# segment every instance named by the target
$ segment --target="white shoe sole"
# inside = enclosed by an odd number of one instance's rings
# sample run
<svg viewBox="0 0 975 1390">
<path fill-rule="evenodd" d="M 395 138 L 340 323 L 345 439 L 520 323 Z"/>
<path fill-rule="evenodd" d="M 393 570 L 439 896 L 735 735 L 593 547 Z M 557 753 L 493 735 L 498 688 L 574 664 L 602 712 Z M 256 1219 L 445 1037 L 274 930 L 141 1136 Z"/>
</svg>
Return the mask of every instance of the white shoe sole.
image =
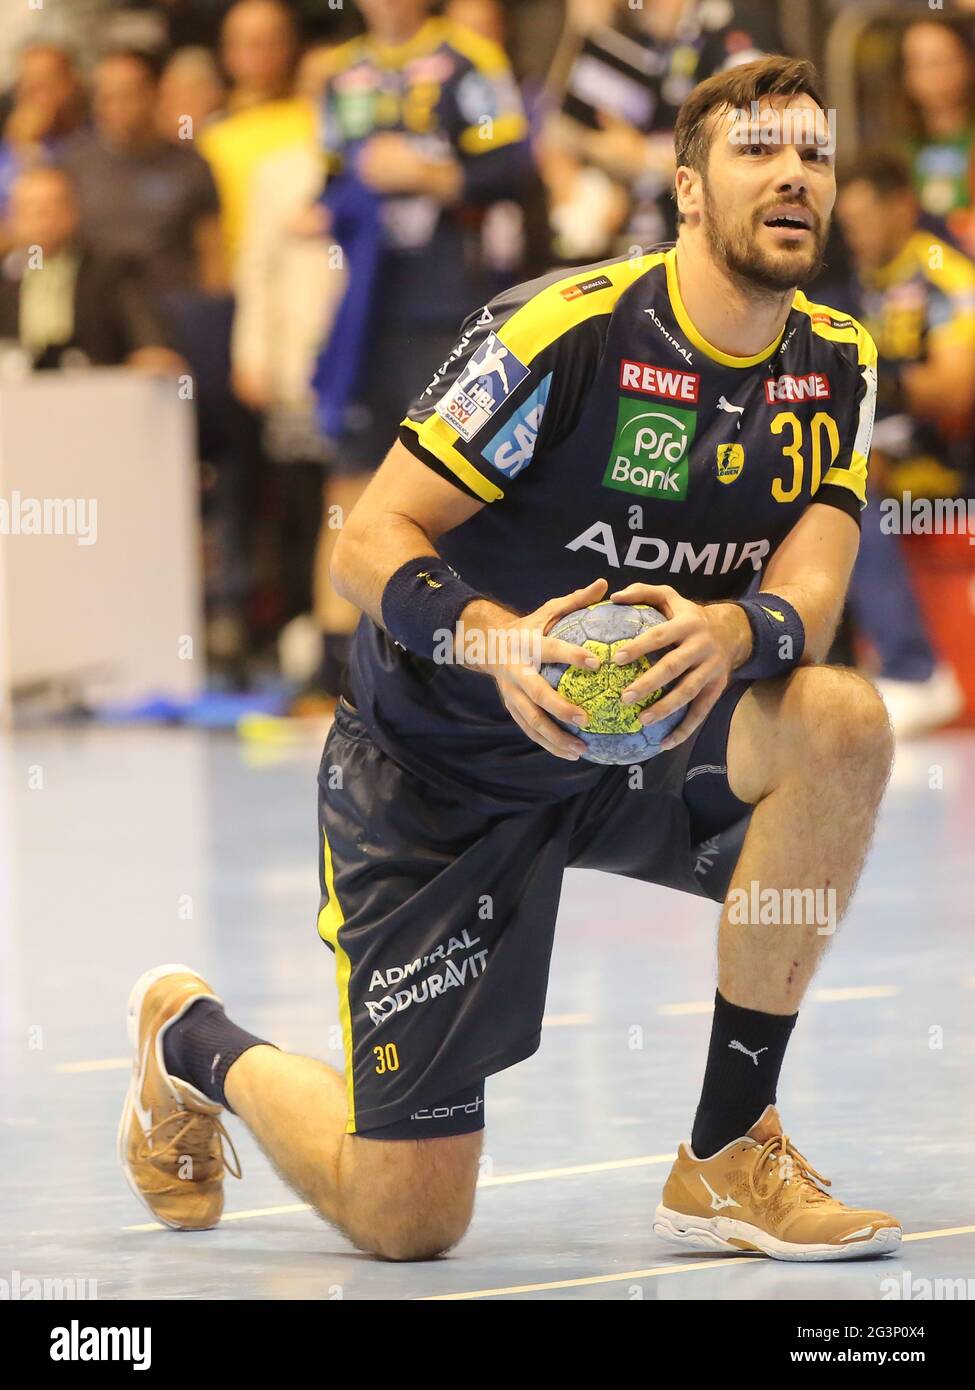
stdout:
<svg viewBox="0 0 975 1390">
<path fill-rule="evenodd" d="M 117 1133 L 117 1151 L 120 1164 L 128 1186 L 139 1201 L 150 1213 L 155 1221 L 173 1230 L 196 1229 L 202 1228 L 187 1228 L 166 1220 L 153 1210 L 137 1183 L 127 1157 L 127 1139 L 130 1123 L 135 1111 L 135 1096 L 139 1078 L 138 1072 L 139 1060 L 139 1023 L 143 1001 L 150 987 L 160 979 L 170 974 L 181 973 L 198 974 L 192 967 L 181 964 L 166 964 L 146 971 L 135 983 L 130 993 L 127 1008 L 127 1033 L 133 1052 L 133 1069 Z"/>
<path fill-rule="evenodd" d="M 662 1204 L 656 1208 L 653 1226 L 653 1233 L 674 1249 L 739 1255 L 757 1253 L 779 1260 L 803 1262 L 859 1259 L 895 1254 L 903 1237 L 900 1227 L 882 1228 L 869 1239 L 845 1246 L 829 1244 L 813 1244 L 803 1245 L 783 1241 L 745 1222 L 723 1217 L 704 1218 L 685 1215 L 667 1208 Z M 753 1252 L 732 1243 L 735 1238 L 757 1248 Z"/>
</svg>

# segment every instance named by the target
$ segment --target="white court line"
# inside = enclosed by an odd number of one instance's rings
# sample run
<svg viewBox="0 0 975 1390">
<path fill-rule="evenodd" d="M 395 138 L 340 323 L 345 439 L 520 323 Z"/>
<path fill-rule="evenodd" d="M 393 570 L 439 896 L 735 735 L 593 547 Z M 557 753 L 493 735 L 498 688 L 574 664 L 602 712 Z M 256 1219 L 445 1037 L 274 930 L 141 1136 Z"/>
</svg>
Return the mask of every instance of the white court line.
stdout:
<svg viewBox="0 0 975 1390">
<path fill-rule="evenodd" d="M 666 1153 L 597 1162 L 543 1170 L 530 1170 L 526 1172 L 479 1178 L 477 1189 L 506 1186 L 588 1173 L 620 1170 L 665 1163 L 672 1163 L 677 1155 L 673 1153 Z M 263 1216 L 291 1214 L 313 1210 L 309 1204 L 299 1203 L 224 1213 L 221 1222 L 255 1219 Z M 167 1229 L 161 1223 L 151 1222 L 124 1226 L 125 1231 L 141 1232 Z"/>
<path fill-rule="evenodd" d="M 825 1003 L 862 999 L 894 997 L 900 993 L 900 987 L 892 985 L 866 985 L 860 986 L 815 990 L 810 997 L 812 1002 Z M 131 1058 L 106 1058 L 56 1064 L 51 1070 L 64 1074 L 74 1074 L 127 1069 L 131 1067 Z M 659 1016 L 669 1017 L 712 1013 L 714 1001 L 706 1000 L 661 1005 L 656 1009 Z M 542 1021 L 543 1027 L 557 1027 L 580 1026 L 596 1021 L 595 1015 L 588 1013 L 547 1014 Z M 968 984 L 975 985 L 974 979 Z"/>
<path fill-rule="evenodd" d="M 546 1291 L 568 1288 L 587 1287 L 629 1280 L 639 1280 L 739 1264 L 755 1262 L 755 1255 L 742 1256 L 727 1256 L 712 1260 L 693 1262 L 611 1274 L 464 1292 L 425 1296 L 415 1301 L 453 1301 Z M 927 1240 L 975 1233 L 975 1225 L 913 1233 L 903 1237 L 903 1241 Z"/>
</svg>

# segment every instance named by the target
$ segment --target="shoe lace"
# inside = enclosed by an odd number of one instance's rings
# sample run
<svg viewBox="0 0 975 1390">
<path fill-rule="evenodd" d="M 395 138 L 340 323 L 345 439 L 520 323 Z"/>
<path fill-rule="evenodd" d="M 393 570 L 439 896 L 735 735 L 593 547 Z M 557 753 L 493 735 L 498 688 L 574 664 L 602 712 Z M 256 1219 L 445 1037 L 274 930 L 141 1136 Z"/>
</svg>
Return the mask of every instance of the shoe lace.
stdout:
<svg viewBox="0 0 975 1390">
<path fill-rule="evenodd" d="M 138 1159 L 158 1161 L 178 1146 L 179 1152 L 194 1161 L 205 1158 L 215 1128 L 220 1141 L 220 1156 L 223 1168 L 238 1180 L 242 1177 L 240 1161 L 230 1136 L 219 1119 L 199 1112 L 183 1109 L 163 1117 L 145 1132 L 137 1152 Z M 151 1142 L 158 1132 L 174 1125 L 179 1125 L 169 1140 L 160 1148 L 152 1148 Z M 233 1162 L 228 1160 L 227 1149 L 232 1157 Z"/>
<path fill-rule="evenodd" d="M 768 1186 L 760 1187 L 759 1175 L 771 1173 L 778 1176 L 780 1188 L 794 1182 L 802 1185 L 808 1205 L 835 1200 L 822 1189 L 831 1186 L 831 1181 L 816 1171 L 802 1154 L 792 1144 L 785 1134 L 772 1136 L 762 1145 L 756 1161 L 749 1174 L 749 1185 L 752 1197 L 756 1199 L 768 1196 Z"/>
</svg>

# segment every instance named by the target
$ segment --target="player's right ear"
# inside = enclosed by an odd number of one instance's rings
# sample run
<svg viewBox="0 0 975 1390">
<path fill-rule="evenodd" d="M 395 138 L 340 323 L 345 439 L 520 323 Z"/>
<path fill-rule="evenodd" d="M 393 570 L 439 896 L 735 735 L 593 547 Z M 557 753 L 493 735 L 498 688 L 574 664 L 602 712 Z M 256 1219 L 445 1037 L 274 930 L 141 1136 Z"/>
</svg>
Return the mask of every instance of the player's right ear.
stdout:
<svg viewBox="0 0 975 1390">
<path fill-rule="evenodd" d="M 677 208 L 684 219 L 692 223 L 699 219 L 703 205 L 703 181 L 699 172 L 688 166 L 679 166 L 675 176 L 675 189 Z"/>
</svg>

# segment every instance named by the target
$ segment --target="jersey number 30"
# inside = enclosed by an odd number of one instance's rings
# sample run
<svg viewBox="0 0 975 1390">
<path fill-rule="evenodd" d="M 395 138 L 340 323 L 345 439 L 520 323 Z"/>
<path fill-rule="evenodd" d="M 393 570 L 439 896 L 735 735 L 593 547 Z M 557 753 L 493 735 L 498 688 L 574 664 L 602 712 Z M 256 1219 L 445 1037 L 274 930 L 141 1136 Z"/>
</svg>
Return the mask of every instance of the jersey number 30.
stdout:
<svg viewBox="0 0 975 1390">
<path fill-rule="evenodd" d="M 771 494 L 776 501 L 786 503 L 795 500 L 802 491 L 805 477 L 804 434 L 803 423 L 794 412 L 786 411 L 776 415 L 769 424 L 773 435 L 783 435 L 786 430 L 791 431 L 791 440 L 782 444 L 783 456 L 792 462 L 791 477 L 777 477 L 772 481 Z M 811 470 L 810 493 L 814 495 L 820 486 L 823 470 L 823 432 L 827 435 L 831 456 L 826 470 L 834 464 L 840 452 L 839 432 L 835 420 L 826 412 L 817 412 L 810 424 L 811 440 Z"/>
</svg>

